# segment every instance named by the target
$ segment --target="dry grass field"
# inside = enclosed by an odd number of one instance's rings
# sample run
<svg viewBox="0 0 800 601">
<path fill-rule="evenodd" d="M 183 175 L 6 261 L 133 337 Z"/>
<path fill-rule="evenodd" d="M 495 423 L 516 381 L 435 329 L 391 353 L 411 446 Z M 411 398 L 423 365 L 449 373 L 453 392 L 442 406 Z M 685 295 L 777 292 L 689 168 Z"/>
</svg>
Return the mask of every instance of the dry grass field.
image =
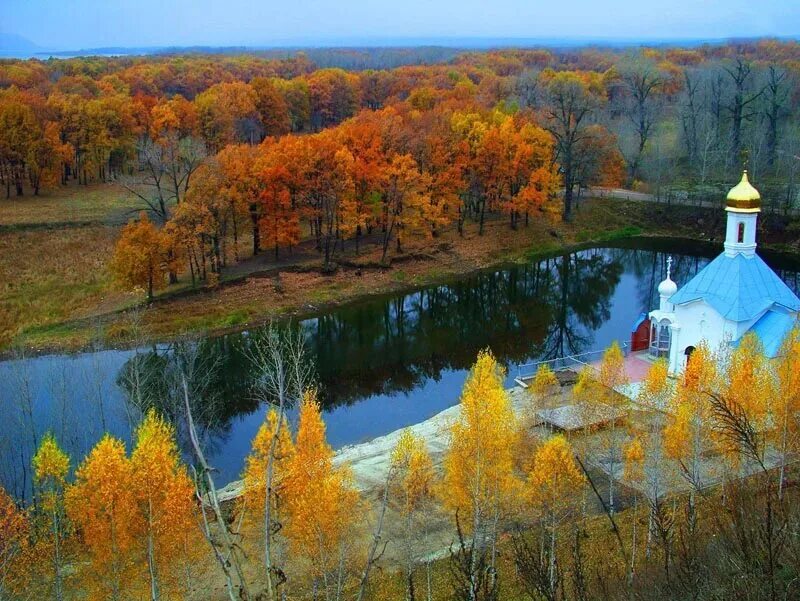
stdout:
<svg viewBox="0 0 800 601">
<path fill-rule="evenodd" d="M 28 329 L 55 324 L 84 315 L 107 301 L 112 293 L 111 277 L 108 271 L 108 262 L 117 234 L 117 228 L 98 225 L 76 228 L 13 231 L 0 233 L 0 346 L 9 345 L 15 337 Z"/>
<path fill-rule="evenodd" d="M 68 225 L 91 223 L 99 223 L 116 225 L 125 223 L 130 217 L 135 215 L 140 205 L 127 191 L 115 184 L 95 184 L 88 186 L 70 184 L 70 185 L 42 192 L 40 196 L 13 196 L 9 199 L 0 198 L 0 227 L 9 226 L 17 227 L 51 225 L 59 224 Z"/>
</svg>

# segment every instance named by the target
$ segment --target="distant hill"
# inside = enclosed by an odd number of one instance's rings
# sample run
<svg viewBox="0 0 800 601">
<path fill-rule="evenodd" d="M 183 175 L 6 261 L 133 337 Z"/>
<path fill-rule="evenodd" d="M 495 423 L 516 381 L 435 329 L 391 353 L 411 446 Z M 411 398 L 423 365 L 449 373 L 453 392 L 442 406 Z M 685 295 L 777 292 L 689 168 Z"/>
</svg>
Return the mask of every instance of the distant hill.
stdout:
<svg viewBox="0 0 800 601">
<path fill-rule="evenodd" d="M 234 55 L 246 54 L 270 58 L 284 58 L 303 52 L 319 67 L 335 66 L 351 69 L 369 69 L 379 65 L 390 68 L 410 64 L 428 64 L 447 61 L 462 52 L 510 48 L 547 48 L 553 50 L 571 50 L 589 47 L 620 50 L 642 46 L 662 46 L 691 47 L 729 43 L 734 40 L 719 38 L 638 38 L 568 37 L 558 38 L 446 37 L 431 38 L 393 37 L 369 37 L 346 39 L 295 39 L 275 40 L 270 44 L 219 46 L 196 45 L 190 46 L 91 47 L 67 50 L 42 47 L 17 34 L 0 33 L 0 58 L 64 58 L 95 56 L 185 55 L 189 54 Z M 761 38 L 740 38 L 737 42 L 754 41 Z M 798 37 L 772 38 L 787 41 Z"/>
<path fill-rule="evenodd" d="M 28 39 L 16 34 L 0 32 L 0 57 L 28 57 L 45 49 Z"/>
</svg>

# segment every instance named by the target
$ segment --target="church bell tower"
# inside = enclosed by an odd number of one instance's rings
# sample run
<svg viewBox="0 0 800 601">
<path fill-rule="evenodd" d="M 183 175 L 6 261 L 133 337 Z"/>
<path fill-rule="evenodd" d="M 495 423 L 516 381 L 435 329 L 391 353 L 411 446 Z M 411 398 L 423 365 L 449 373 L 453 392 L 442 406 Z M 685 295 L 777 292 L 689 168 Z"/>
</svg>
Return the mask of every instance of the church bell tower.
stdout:
<svg viewBox="0 0 800 601">
<path fill-rule="evenodd" d="M 741 254 L 749 258 L 755 256 L 757 217 L 761 210 L 761 198 L 759 192 L 750 184 L 746 169 L 739 184 L 729 191 L 726 202 L 727 222 L 726 237 L 724 246 L 726 255 L 732 257 L 737 254 Z"/>
</svg>

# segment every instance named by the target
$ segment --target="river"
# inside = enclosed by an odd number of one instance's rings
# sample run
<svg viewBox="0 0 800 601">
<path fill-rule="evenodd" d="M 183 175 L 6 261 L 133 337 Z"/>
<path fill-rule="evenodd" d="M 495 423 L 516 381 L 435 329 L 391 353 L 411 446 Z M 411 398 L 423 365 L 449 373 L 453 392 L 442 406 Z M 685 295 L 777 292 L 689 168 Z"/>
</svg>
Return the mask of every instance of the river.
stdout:
<svg viewBox="0 0 800 601">
<path fill-rule="evenodd" d="M 509 382 L 517 373 L 518 366 L 532 361 L 606 348 L 613 340 L 628 341 L 634 319 L 656 303 L 656 286 L 664 278 L 668 253 L 673 257 L 672 278 L 681 286 L 721 250 L 717 246 L 689 245 L 684 242 L 635 240 L 616 247 L 600 247 L 474 274 L 458 280 L 397 295 L 374 297 L 310 317 L 291 327 L 302 327 L 314 363 L 330 443 L 335 447 L 360 442 L 421 421 L 457 402 L 466 373 L 480 348 L 489 347 L 508 370 Z M 83 457 L 107 430 L 129 443 L 144 404 L 152 404 L 168 415 L 178 414 L 168 376 L 176 348 L 175 344 L 154 344 L 146 347 L 17 358 L 0 363 L 0 482 L 10 493 L 23 497 L 30 489 L 30 458 L 43 433 L 50 430 L 76 461 Z M 216 467 L 219 486 L 239 477 L 251 441 L 265 414 L 252 392 L 252 373 L 245 353 L 252 333 L 243 332 L 191 341 L 198 377 L 196 414 L 209 460 Z M 763 256 L 795 292 L 800 290 L 800 268 L 795 261 Z"/>
</svg>

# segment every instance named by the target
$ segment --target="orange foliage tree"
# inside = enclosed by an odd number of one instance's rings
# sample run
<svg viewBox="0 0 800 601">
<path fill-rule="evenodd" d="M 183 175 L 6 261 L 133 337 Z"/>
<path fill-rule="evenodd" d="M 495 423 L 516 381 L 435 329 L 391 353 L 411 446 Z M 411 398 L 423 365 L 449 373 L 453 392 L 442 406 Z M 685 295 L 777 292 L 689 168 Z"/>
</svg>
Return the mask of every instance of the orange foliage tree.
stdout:
<svg viewBox="0 0 800 601">
<path fill-rule="evenodd" d="M 146 213 L 142 212 L 138 221 L 130 223 L 124 227 L 114 250 L 111 267 L 117 281 L 125 287 L 144 288 L 148 299 L 152 299 L 154 290 L 164 285 L 165 279 L 166 253 L 167 241 L 162 234 L 148 218 Z"/>
<path fill-rule="evenodd" d="M 257 77 L 249 82 L 255 93 L 256 99 L 255 104 L 266 136 L 284 135 L 290 131 L 291 125 L 289 109 L 286 99 L 273 79 L 264 77 Z"/>
<path fill-rule="evenodd" d="M 263 129 L 257 108 L 258 98 L 255 90 L 247 83 L 234 81 L 221 83 L 212 86 L 197 96 L 195 100 L 201 130 L 212 151 L 220 151 L 225 145 L 241 142 L 257 143 L 263 138 Z"/>
<path fill-rule="evenodd" d="M 178 594 L 184 590 L 186 580 L 180 576 L 190 568 L 197 541 L 197 534 L 194 503 L 194 487 L 181 461 L 175 438 L 174 428 L 151 409 L 136 431 L 136 441 L 130 460 L 132 492 L 137 516 L 132 525 L 136 530 L 136 539 L 147 570 L 147 579 L 151 600 Z"/>
<path fill-rule="evenodd" d="M 255 164 L 258 154 L 258 148 L 242 144 L 227 146 L 215 156 L 214 162 L 220 177 L 220 187 L 216 192 L 223 208 L 227 210 L 224 218 L 230 225 L 233 236 L 233 250 L 234 260 L 239 261 L 239 234 L 242 228 L 241 223 L 249 214 L 252 224 L 253 212 L 257 208 L 258 183 L 254 175 Z"/>
<path fill-rule="evenodd" d="M 290 548 L 296 556 L 306 561 L 316 584 L 322 587 L 329 598 L 340 598 L 347 567 L 348 547 L 356 538 L 353 533 L 358 496 L 352 485 L 350 472 L 346 469 L 333 467 L 333 451 L 325 439 L 325 427 L 315 393 L 309 390 L 301 402 L 294 450 L 286 466 L 284 501 L 287 518 L 285 532 Z"/>
<path fill-rule="evenodd" d="M 260 195 L 259 239 L 263 238 L 265 246 L 274 246 L 275 259 L 278 259 L 280 246 L 290 247 L 298 243 L 300 239 L 300 221 L 298 211 L 294 210 L 291 191 L 290 172 L 284 165 L 272 165 L 264 167 L 260 174 L 262 187 Z"/>
<path fill-rule="evenodd" d="M 94 448 L 76 471 L 76 482 L 68 489 L 66 497 L 67 514 L 79 533 L 83 544 L 89 552 L 90 566 L 85 572 L 88 588 L 93 596 L 116 600 L 124 598 L 136 580 L 135 527 L 137 518 L 131 467 L 122 442 L 106 435 Z"/>
<path fill-rule="evenodd" d="M 0 486 L 0 598 L 5 598 L 21 592 L 27 583 L 28 568 L 25 564 L 28 557 L 30 531 L 31 527 L 28 514 L 24 511 L 18 508 L 13 499 Z"/>
<path fill-rule="evenodd" d="M 383 249 L 382 260 L 385 261 L 391 240 L 395 240 L 398 253 L 402 250 L 402 237 L 404 233 L 413 233 L 422 230 L 426 209 L 430 204 L 430 177 L 420 172 L 416 163 L 409 154 L 394 156 L 387 167 L 385 189 L 382 196 L 381 226 L 383 230 Z"/>
<path fill-rule="evenodd" d="M 352 195 L 344 199 L 343 210 L 346 214 L 343 220 L 342 231 L 344 235 L 355 235 L 357 253 L 360 240 L 365 228 L 370 228 L 374 225 L 379 212 L 380 192 L 383 186 L 387 161 L 381 125 L 372 115 L 366 114 L 358 118 L 347 121 L 342 126 L 342 140 L 352 155 L 352 161 L 349 165 L 350 173 L 354 187 Z"/>
</svg>

